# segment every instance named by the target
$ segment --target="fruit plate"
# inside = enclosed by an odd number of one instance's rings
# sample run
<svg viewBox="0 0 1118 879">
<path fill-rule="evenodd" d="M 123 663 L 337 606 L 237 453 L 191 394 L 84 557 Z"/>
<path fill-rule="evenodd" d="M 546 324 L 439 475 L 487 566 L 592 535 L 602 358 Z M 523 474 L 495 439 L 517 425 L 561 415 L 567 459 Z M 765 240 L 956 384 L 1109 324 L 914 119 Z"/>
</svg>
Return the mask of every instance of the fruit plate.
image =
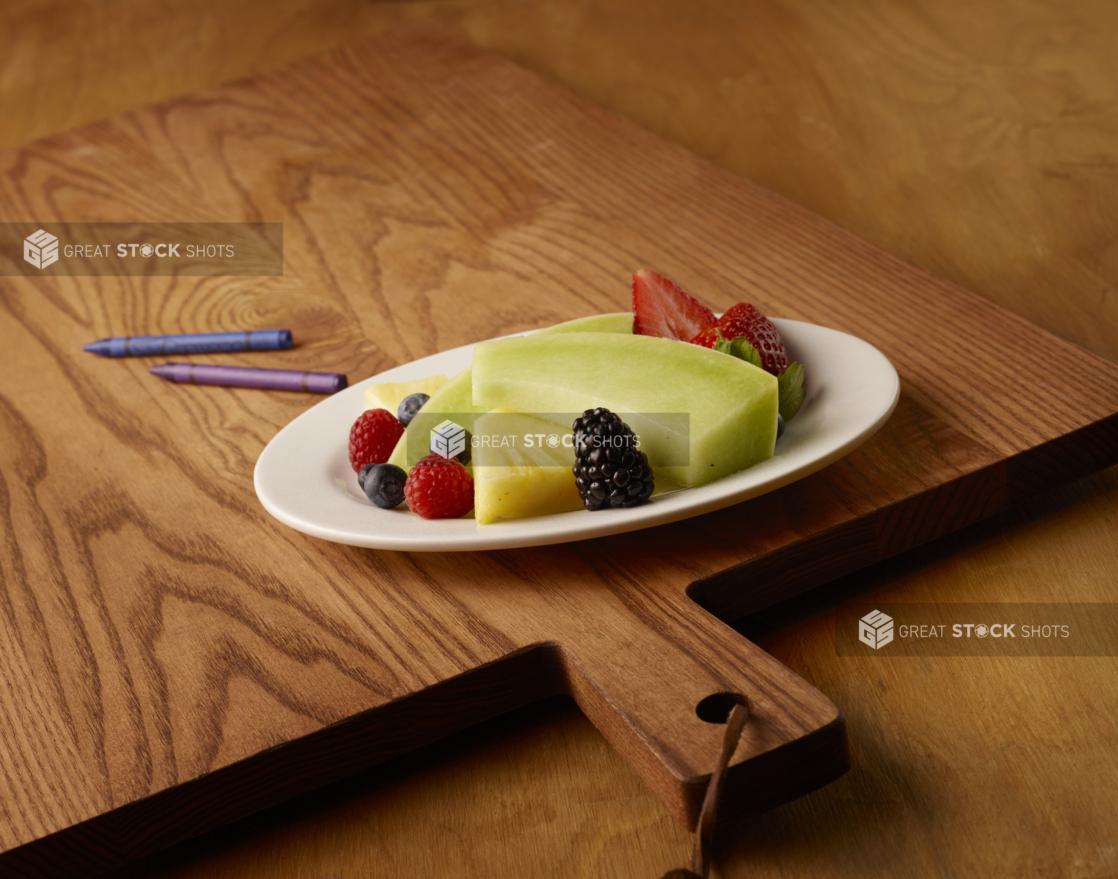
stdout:
<svg viewBox="0 0 1118 879">
<path fill-rule="evenodd" d="M 366 407 L 364 389 L 373 384 L 415 380 L 439 373 L 452 376 L 472 362 L 473 344 L 456 348 L 390 369 L 328 397 L 283 428 L 264 449 L 257 462 L 254 477 L 256 492 L 266 510 L 284 524 L 310 535 L 342 544 L 401 551 L 467 551 L 537 546 L 605 536 L 668 523 L 733 505 L 796 481 L 842 458 L 875 433 L 891 415 L 899 398 L 899 377 L 889 360 L 871 344 L 849 334 L 803 322 L 773 318 L 792 359 L 804 364 L 807 396 L 798 416 L 788 424 L 771 459 L 705 486 L 654 495 L 649 503 L 632 509 L 582 510 L 480 525 L 473 519 L 425 520 L 402 508 L 382 511 L 367 500 L 348 461 L 348 429 Z"/>
</svg>

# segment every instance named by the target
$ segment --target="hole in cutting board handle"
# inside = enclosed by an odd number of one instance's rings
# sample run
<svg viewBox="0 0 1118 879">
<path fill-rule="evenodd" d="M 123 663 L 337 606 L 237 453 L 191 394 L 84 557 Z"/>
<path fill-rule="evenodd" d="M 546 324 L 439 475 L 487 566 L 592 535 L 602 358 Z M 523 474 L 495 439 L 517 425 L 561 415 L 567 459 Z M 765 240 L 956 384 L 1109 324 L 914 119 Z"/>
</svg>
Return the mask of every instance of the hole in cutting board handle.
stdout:
<svg viewBox="0 0 1118 879">
<path fill-rule="evenodd" d="M 695 712 L 698 717 L 705 722 L 713 724 L 725 724 L 735 705 L 743 705 L 752 714 L 752 706 L 747 697 L 739 693 L 727 692 L 720 692 L 705 697 L 697 704 Z"/>
</svg>

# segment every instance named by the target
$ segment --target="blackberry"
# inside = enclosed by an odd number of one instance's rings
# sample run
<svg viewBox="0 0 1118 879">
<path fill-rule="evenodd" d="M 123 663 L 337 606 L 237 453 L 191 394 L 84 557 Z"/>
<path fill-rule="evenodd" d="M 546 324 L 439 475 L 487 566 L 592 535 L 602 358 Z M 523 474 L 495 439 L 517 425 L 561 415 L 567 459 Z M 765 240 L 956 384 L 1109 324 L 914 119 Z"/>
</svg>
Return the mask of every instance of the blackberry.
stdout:
<svg viewBox="0 0 1118 879">
<path fill-rule="evenodd" d="M 632 507 L 647 502 L 654 489 L 654 479 L 646 455 L 637 448 L 637 439 L 633 432 L 618 416 L 606 408 L 588 409 L 573 424 L 575 453 L 576 459 L 573 469 L 580 495 L 587 509 L 593 511 L 614 507 Z"/>
</svg>

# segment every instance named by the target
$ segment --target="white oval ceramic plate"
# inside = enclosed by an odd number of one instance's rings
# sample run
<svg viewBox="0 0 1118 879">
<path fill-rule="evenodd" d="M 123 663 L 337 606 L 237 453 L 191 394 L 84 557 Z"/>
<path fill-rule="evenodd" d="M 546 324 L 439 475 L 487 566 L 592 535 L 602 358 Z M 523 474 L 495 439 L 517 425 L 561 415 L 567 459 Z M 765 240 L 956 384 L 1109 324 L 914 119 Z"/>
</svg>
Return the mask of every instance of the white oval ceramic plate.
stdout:
<svg viewBox="0 0 1118 879">
<path fill-rule="evenodd" d="M 826 466 L 852 451 L 881 427 L 893 411 L 899 397 L 899 377 L 882 352 L 857 337 L 804 322 L 774 319 L 791 359 L 804 364 L 808 395 L 798 415 L 787 427 L 770 460 L 702 487 L 655 495 L 648 504 L 629 509 L 585 510 L 479 525 L 473 519 L 425 520 L 402 508 L 382 511 L 367 500 L 348 461 L 348 431 L 365 407 L 364 389 L 372 384 L 420 379 L 437 373 L 452 376 L 472 362 L 472 344 L 408 363 L 367 379 L 323 400 L 282 429 L 259 455 L 254 477 L 256 492 L 267 512 L 296 530 L 337 543 L 400 551 L 455 551 L 530 547 L 616 534 L 679 520 L 726 507 L 784 486 Z"/>
</svg>

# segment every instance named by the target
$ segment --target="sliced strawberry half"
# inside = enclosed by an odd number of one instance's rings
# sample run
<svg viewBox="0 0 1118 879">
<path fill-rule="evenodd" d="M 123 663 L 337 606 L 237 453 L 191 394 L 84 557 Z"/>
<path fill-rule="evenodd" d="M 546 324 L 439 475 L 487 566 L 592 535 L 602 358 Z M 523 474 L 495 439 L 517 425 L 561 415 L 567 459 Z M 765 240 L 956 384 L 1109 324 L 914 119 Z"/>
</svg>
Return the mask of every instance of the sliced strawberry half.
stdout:
<svg viewBox="0 0 1118 879">
<path fill-rule="evenodd" d="M 775 326 L 753 304 L 737 303 L 718 319 L 689 340 L 694 344 L 713 349 L 719 334 L 728 341 L 742 336 L 759 352 L 763 369 L 779 377 L 788 367 L 788 359 L 784 344 Z"/>
<path fill-rule="evenodd" d="M 665 277 L 653 271 L 641 270 L 633 275 L 632 285 L 633 333 L 686 341 L 690 341 L 701 331 L 715 322 L 714 313 Z"/>
</svg>

